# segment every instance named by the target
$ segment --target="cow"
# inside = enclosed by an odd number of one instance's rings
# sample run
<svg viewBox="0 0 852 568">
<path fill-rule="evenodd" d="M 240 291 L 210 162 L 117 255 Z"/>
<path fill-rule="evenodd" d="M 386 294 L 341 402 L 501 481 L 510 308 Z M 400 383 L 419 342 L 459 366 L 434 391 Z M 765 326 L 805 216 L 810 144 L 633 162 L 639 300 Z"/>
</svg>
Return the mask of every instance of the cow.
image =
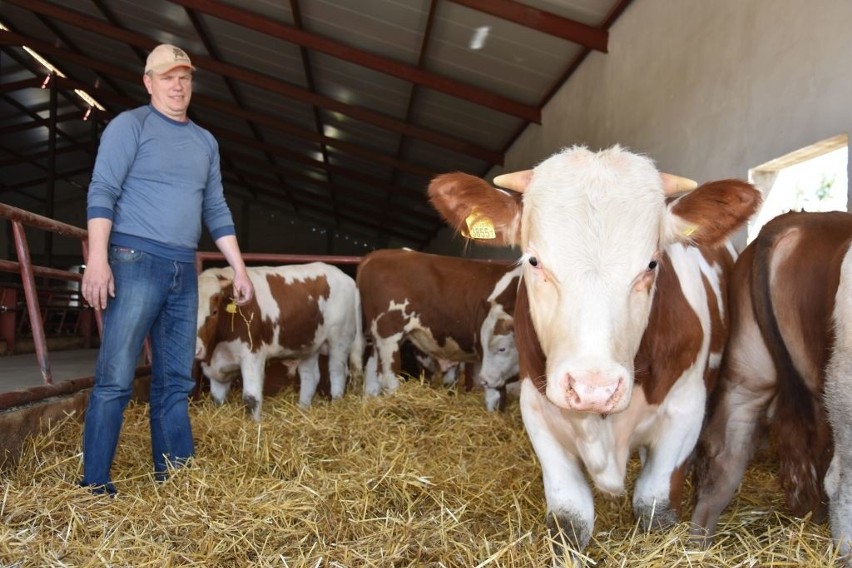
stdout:
<svg viewBox="0 0 852 568">
<path fill-rule="evenodd" d="M 373 348 L 365 369 L 364 394 L 372 396 L 395 391 L 399 384 L 397 376 L 400 370 L 400 350 L 404 341 L 409 341 L 438 368 L 445 372 L 457 363 L 477 362 L 488 352 L 491 363 L 480 368 L 478 377 L 485 390 L 486 409 L 499 409 L 506 400 L 500 394 L 508 380 L 518 373 L 512 316 L 521 267 L 506 263 L 435 255 L 406 249 L 384 249 L 365 254 L 357 269 L 356 281 L 362 300 L 364 335 Z"/>
<path fill-rule="evenodd" d="M 694 539 L 709 546 L 722 510 L 729 504 L 768 424 L 774 429 L 773 446 L 779 457 L 778 477 L 788 506 L 795 515 L 811 514 L 814 520 L 824 519 L 827 497 L 833 535 L 842 554 L 849 555 L 852 536 L 852 271 L 852 215 L 842 212 L 818 213 L 787 213 L 769 221 L 737 261 L 730 283 L 731 333 L 719 383 L 708 410 L 708 421 L 699 441 L 696 466 L 696 504 L 692 518 Z M 832 426 L 835 448 L 832 460 Z"/>
<path fill-rule="evenodd" d="M 199 275 L 198 333 L 196 358 L 200 360 L 203 373 L 210 381 L 210 391 L 215 402 L 223 404 L 234 378 L 241 372 L 243 385 L 243 401 L 255 421 L 260 421 L 265 368 L 269 358 L 296 360 L 300 379 L 299 404 L 303 407 L 310 406 L 320 380 L 318 357 L 322 354 L 328 355 L 328 363 L 331 399 L 335 400 L 343 397 L 348 373 L 358 377 L 362 371 L 363 340 L 360 315 L 360 300 L 353 278 L 334 266 L 319 262 L 298 265 L 249 267 L 248 273 L 255 290 L 254 299 L 247 305 L 237 306 L 232 298 L 233 271 L 229 268 L 209 268 Z"/>
<path fill-rule="evenodd" d="M 520 408 L 525 429 L 541 464 L 547 510 L 546 521 L 555 555 L 574 557 L 588 544 L 593 530 L 594 500 L 586 475 L 604 495 L 624 494 L 626 466 L 632 450 L 638 447 L 643 465 L 633 491 L 633 510 L 644 530 L 666 528 L 678 519 L 684 477 L 703 421 L 708 383 L 714 379 L 726 339 L 725 280 L 737 253 L 728 239 L 755 211 L 761 195 L 752 185 L 738 180 L 711 181 L 685 194 L 677 191 L 691 184 L 657 171 L 651 159 L 617 145 L 597 152 L 580 145 L 564 149 L 541 162 L 533 169 L 499 176 L 493 182 L 511 191 L 498 190 L 480 178 L 457 172 L 435 176 L 428 188 L 430 202 L 460 234 L 489 237 L 485 244 L 520 245 L 523 274 L 515 305 L 514 322 L 521 377 Z"/>
</svg>

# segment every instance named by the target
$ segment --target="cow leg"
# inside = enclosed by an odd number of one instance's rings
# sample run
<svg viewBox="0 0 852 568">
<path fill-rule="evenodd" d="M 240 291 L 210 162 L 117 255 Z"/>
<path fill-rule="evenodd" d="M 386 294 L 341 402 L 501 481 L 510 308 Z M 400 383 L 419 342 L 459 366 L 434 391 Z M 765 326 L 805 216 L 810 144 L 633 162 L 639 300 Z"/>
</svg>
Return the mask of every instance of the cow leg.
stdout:
<svg viewBox="0 0 852 568">
<path fill-rule="evenodd" d="M 746 468 L 758 444 L 762 428 L 760 422 L 771 400 L 771 392 L 756 392 L 740 381 L 722 384 L 718 400 L 711 410 L 711 414 L 699 441 L 695 471 L 696 503 L 692 518 L 691 533 L 694 541 L 704 546 L 710 546 L 721 513 L 728 506 L 741 482 Z"/>
<path fill-rule="evenodd" d="M 486 410 L 490 412 L 501 410 L 504 410 L 506 405 L 506 388 L 505 386 L 497 388 L 487 387 L 484 387 L 484 397 Z"/>
<path fill-rule="evenodd" d="M 825 478 L 824 482 L 829 501 L 829 509 L 831 532 L 840 554 L 844 560 L 846 568 L 852 568 L 852 455 L 850 443 L 852 439 L 849 435 L 852 430 L 848 430 L 842 441 L 846 445 L 842 448 L 838 445 Z"/>
<path fill-rule="evenodd" d="M 316 353 L 311 356 L 304 359 L 299 362 L 298 369 L 300 378 L 299 405 L 303 408 L 309 408 L 320 381 L 319 353 Z M 329 359 L 329 370 L 331 370 L 331 362 Z"/>
<path fill-rule="evenodd" d="M 703 369 L 699 369 L 681 378 L 669 393 L 660 411 L 659 417 L 653 428 L 650 440 L 645 447 L 643 466 L 634 486 L 633 510 L 643 530 L 665 530 L 679 521 L 679 515 L 686 463 L 694 449 L 701 430 L 706 400 L 706 390 L 703 377 Z"/>
<path fill-rule="evenodd" d="M 219 405 L 223 404 L 227 397 L 231 386 L 231 380 L 225 380 L 225 381 L 214 379 L 210 379 L 210 392 L 213 399 L 216 404 Z"/>
<path fill-rule="evenodd" d="M 554 551 L 557 556 L 573 556 L 586 547 L 591 537 L 594 518 L 594 506 L 593 495 L 576 457 L 571 455 L 560 440 L 560 433 L 563 438 L 570 433 L 553 431 L 553 425 L 560 423 L 559 410 L 545 399 L 528 378 L 522 381 L 520 405 L 525 429 L 541 464 L 547 509 L 546 523 L 553 541 Z M 547 417 L 554 412 L 555 416 Z"/>
<path fill-rule="evenodd" d="M 243 384 L 243 401 L 246 408 L 252 415 L 253 421 L 260 422 L 265 368 L 265 357 L 246 353 L 242 359 L 240 365 Z"/>
<path fill-rule="evenodd" d="M 379 396 L 381 393 L 381 384 L 377 368 L 378 364 L 377 361 L 378 357 L 374 351 L 368 356 L 364 371 L 364 394 L 367 396 Z"/>
<path fill-rule="evenodd" d="M 834 454 L 824 480 L 824 485 L 829 502 L 829 515 L 832 535 L 848 567 L 852 568 L 852 275 L 852 251 L 847 253 L 842 265 L 841 280 L 836 294 L 835 315 L 835 340 L 834 349 L 826 373 L 824 398 L 834 442 Z"/>
<path fill-rule="evenodd" d="M 332 343 L 329 347 L 328 369 L 329 373 L 331 400 L 338 400 L 342 398 L 345 391 L 348 369 L 348 351 L 345 345 L 336 345 Z"/>
<path fill-rule="evenodd" d="M 377 371 L 382 392 L 391 394 L 397 390 L 399 386 L 399 381 L 396 375 L 401 371 L 400 352 L 400 348 L 403 337 L 403 333 L 399 333 L 391 336 L 392 337 L 378 339 L 375 344 L 375 350 L 377 357 Z"/>
<path fill-rule="evenodd" d="M 226 346 L 222 346 L 221 350 L 217 347 L 213 354 L 209 363 L 201 363 L 201 369 L 204 375 L 209 379 L 211 395 L 215 403 L 220 405 L 224 403 L 230 390 L 233 379 L 238 375 L 240 369 L 239 358 L 232 356 L 231 349 Z"/>
</svg>

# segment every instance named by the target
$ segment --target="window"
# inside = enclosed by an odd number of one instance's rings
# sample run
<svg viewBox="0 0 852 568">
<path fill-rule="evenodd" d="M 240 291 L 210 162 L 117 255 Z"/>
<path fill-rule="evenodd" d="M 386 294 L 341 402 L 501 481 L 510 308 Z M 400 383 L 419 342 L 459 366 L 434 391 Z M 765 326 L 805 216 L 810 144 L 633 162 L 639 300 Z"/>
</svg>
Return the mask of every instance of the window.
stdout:
<svg viewBox="0 0 852 568">
<path fill-rule="evenodd" d="M 756 216 L 749 222 L 747 240 L 751 242 L 764 224 L 777 215 L 790 211 L 827 211 L 834 210 L 847 211 L 847 185 L 848 139 L 846 135 L 840 135 L 798 150 L 754 168 L 749 173 L 749 181 L 761 190 L 764 196 L 764 204 Z"/>
</svg>

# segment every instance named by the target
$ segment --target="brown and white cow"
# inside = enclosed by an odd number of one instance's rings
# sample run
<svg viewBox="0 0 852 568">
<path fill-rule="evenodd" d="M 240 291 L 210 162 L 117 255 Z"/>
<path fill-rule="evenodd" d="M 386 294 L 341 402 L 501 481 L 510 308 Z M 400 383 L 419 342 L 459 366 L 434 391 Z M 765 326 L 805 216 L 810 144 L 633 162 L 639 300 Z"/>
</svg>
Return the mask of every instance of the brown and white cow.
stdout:
<svg viewBox="0 0 852 568">
<path fill-rule="evenodd" d="M 686 466 L 702 427 L 708 381 L 714 378 L 726 338 L 725 282 L 736 252 L 725 239 L 754 213 L 761 194 L 749 184 L 735 180 L 711 182 L 681 196 L 667 199 L 664 187 L 671 178 L 659 173 L 651 160 L 616 146 L 597 153 L 580 146 L 566 149 L 545 160 L 532 170 L 499 177 L 494 182 L 522 193 L 520 197 L 495 189 L 481 179 L 456 172 L 436 177 L 428 188 L 431 201 L 438 211 L 464 235 L 473 229 L 494 231 L 493 245 L 521 245 L 524 271 L 515 309 L 515 331 L 521 370 L 521 410 L 525 428 L 541 463 L 547 507 L 547 524 L 559 552 L 563 543 L 575 551 L 586 546 L 592 533 L 594 516 L 593 494 L 585 475 L 605 494 L 618 495 L 625 491 L 626 464 L 634 447 L 642 450 L 643 467 L 634 487 L 633 509 L 644 528 L 664 528 L 677 520 Z"/>
<path fill-rule="evenodd" d="M 770 422 L 779 458 L 779 479 L 791 511 L 798 516 L 812 513 L 815 520 L 825 516 L 823 483 L 829 499 L 832 531 L 843 553 L 849 554 L 852 535 L 852 271 L 852 214 L 834 213 L 789 213 L 772 219 L 743 252 L 734 269 L 730 286 L 731 334 L 718 388 L 711 399 L 708 422 L 698 444 L 696 507 L 693 515 L 694 535 L 709 545 L 721 513 L 731 500 L 766 426 Z M 836 449 L 829 469 L 832 450 L 829 417 L 833 428 Z"/>
<path fill-rule="evenodd" d="M 359 265 L 356 278 L 362 301 L 364 333 L 374 349 L 365 368 L 365 394 L 372 396 L 397 390 L 400 367 L 400 351 L 403 341 L 409 341 L 444 370 L 457 363 L 481 361 L 484 352 L 489 354 L 489 365 L 479 367 L 478 377 L 485 390 L 486 407 L 490 410 L 498 408 L 504 399 L 498 392 L 504 389 L 507 380 L 517 375 L 518 370 L 512 318 L 520 268 L 506 263 L 443 256 L 402 249 L 386 249 L 372 252 L 365 256 Z"/>
<path fill-rule="evenodd" d="M 256 422 L 260 420 L 265 367 L 269 359 L 275 358 L 296 360 L 300 381 L 299 404 L 305 408 L 310 405 L 320 380 L 319 355 L 327 354 L 331 396 L 333 400 L 343 397 L 348 373 L 360 375 L 363 338 L 361 334 L 360 301 L 354 280 L 337 267 L 319 262 L 309 264 L 266 267 L 248 267 L 248 273 L 255 290 L 254 299 L 248 305 L 236 306 L 232 301 L 233 270 L 229 268 L 213 268 L 203 271 L 199 276 L 198 340 L 196 358 L 201 360 L 202 371 L 210 380 L 211 395 L 218 404 L 224 402 L 233 379 L 241 372 L 243 385 L 243 400 Z"/>
</svg>

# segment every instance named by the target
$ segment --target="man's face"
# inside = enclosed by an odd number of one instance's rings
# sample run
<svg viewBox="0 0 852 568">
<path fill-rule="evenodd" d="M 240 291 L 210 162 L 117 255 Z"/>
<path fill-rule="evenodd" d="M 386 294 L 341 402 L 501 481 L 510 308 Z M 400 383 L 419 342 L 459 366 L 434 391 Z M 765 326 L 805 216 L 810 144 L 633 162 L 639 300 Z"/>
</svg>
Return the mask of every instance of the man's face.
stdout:
<svg viewBox="0 0 852 568">
<path fill-rule="evenodd" d="M 152 73 L 143 75 L 143 80 L 147 90 L 151 97 L 151 103 L 159 111 L 170 118 L 180 121 L 186 120 L 187 114 L 192 92 L 192 70 L 187 67 L 176 67 L 162 74 Z"/>
</svg>

